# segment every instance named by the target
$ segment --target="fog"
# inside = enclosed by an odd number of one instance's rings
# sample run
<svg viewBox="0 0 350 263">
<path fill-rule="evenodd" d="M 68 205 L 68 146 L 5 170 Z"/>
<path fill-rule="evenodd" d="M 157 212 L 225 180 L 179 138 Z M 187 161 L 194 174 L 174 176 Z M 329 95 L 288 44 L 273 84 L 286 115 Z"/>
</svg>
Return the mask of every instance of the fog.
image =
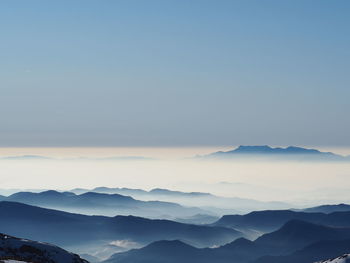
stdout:
<svg viewBox="0 0 350 263">
<path fill-rule="evenodd" d="M 154 188 L 165 188 L 175 190 L 209 192 L 220 196 L 250 198 L 265 201 L 283 201 L 296 205 L 301 204 L 305 205 L 323 203 L 349 202 L 348 191 L 350 187 L 350 162 L 329 162 L 255 161 L 251 160 L 247 161 L 238 160 L 226 161 L 200 160 L 188 157 L 196 155 L 194 153 L 202 154 L 213 151 L 209 148 L 191 149 L 163 149 L 156 151 L 135 148 L 128 151 L 124 149 L 86 149 L 82 150 L 66 148 L 62 149 L 34 149 L 19 150 L 13 149 L 1 152 L 3 157 L 8 156 L 32 154 L 51 157 L 53 159 L 27 158 L 0 159 L 1 182 L 0 189 L 51 189 L 68 190 L 74 188 L 93 188 L 98 186 L 139 188 L 148 190 Z M 117 156 L 121 157 L 123 152 L 127 156 L 144 156 L 153 159 L 130 158 L 103 159 L 107 157 Z M 11 193 L 3 190 L 2 194 Z"/>
</svg>

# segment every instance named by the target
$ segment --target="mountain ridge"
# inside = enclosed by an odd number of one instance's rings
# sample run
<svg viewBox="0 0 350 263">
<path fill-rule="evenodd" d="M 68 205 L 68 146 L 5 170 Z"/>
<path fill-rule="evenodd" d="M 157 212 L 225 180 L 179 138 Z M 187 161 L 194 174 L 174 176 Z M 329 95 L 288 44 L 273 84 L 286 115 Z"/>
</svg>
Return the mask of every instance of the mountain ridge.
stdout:
<svg viewBox="0 0 350 263">
<path fill-rule="evenodd" d="M 6 234 L 0 233 L 0 260 L 13 260 L 13 262 L 17 261 L 41 263 L 90 263 L 77 255 L 69 252 L 59 247 L 46 243 L 39 242 L 33 241 L 27 239 L 23 239 L 11 236 Z"/>
<path fill-rule="evenodd" d="M 190 244 L 200 247 L 206 247 L 220 244 L 224 244 L 242 236 L 242 233 L 232 229 L 221 227 L 214 227 L 181 223 L 169 220 L 159 219 L 155 220 L 140 217 L 128 216 L 118 216 L 114 217 L 98 216 L 90 216 L 65 212 L 57 210 L 42 208 L 21 203 L 2 201 L 0 204 L 0 232 L 8 233 L 14 236 L 23 236 L 35 240 L 56 244 L 69 249 L 72 247 L 81 251 L 92 248 L 96 250 L 111 246 L 110 242 L 127 242 L 139 247 L 161 239 L 179 239 L 185 241 Z M 113 246 L 113 249 L 120 251 L 128 249 L 129 245 L 125 247 Z"/>
<path fill-rule="evenodd" d="M 18 192 L 6 197 L 0 198 L 3 201 L 13 201 L 48 208 L 57 209 L 69 212 L 77 212 L 91 215 L 96 214 L 109 216 L 113 216 L 118 214 L 123 215 L 128 215 L 132 214 L 136 216 L 140 216 L 166 218 L 176 218 L 182 215 L 187 216 L 193 216 L 197 214 L 214 214 L 209 211 L 195 207 L 186 207 L 173 202 L 159 201 L 144 201 L 135 199 L 132 197 L 119 194 L 110 194 L 91 192 L 87 192 L 79 194 L 75 194 L 71 192 L 60 192 L 53 190 L 48 190 L 39 193 L 29 192 Z"/>
<path fill-rule="evenodd" d="M 305 248 L 315 246 L 323 240 L 335 242 L 345 240 L 350 238 L 350 228 L 337 228 L 309 223 L 297 220 L 288 222 L 276 231 L 262 236 L 262 238 L 252 241 L 242 238 L 237 239 L 231 243 L 215 248 L 207 248 L 199 249 L 179 241 L 158 241 L 139 249 L 136 249 L 114 255 L 103 263 L 162 263 L 173 263 L 180 262 L 185 263 L 198 262 L 207 263 L 214 262 L 225 263 L 229 262 L 234 263 L 256 263 L 261 262 L 268 263 L 267 259 L 274 258 L 278 259 L 282 256 L 287 257 Z M 333 251 L 325 249 L 327 255 L 332 255 Z M 312 232 L 310 235 L 305 229 L 312 228 Z M 335 251 L 339 253 L 339 249 Z M 277 263 L 279 261 L 272 261 Z"/>
<path fill-rule="evenodd" d="M 222 158 L 226 159 L 235 158 L 244 158 L 253 157 L 260 158 L 265 157 L 271 159 L 275 158 L 285 160 L 311 160 L 318 161 L 316 160 L 328 161 L 350 161 L 350 156 L 345 156 L 337 154 L 330 152 L 324 152 L 316 149 L 299 147 L 295 146 L 281 147 L 273 147 L 266 145 L 258 145 L 254 146 L 246 145 L 241 145 L 236 148 L 232 150 L 226 151 L 220 151 L 208 154 L 209 155 L 200 156 L 198 157 L 208 159 L 215 158 L 219 159 Z"/>
</svg>

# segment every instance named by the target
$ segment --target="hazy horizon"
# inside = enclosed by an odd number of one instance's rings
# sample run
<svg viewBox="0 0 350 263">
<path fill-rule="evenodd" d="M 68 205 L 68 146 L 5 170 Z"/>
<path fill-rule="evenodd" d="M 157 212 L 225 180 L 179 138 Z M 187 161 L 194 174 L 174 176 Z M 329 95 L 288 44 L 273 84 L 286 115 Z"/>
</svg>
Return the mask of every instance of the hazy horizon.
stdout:
<svg viewBox="0 0 350 263">
<path fill-rule="evenodd" d="M 166 159 L 171 158 L 190 158 L 199 155 L 204 155 L 220 151 L 230 151 L 244 144 L 239 145 L 223 146 L 167 146 L 159 147 L 155 146 L 141 147 L 134 146 L 128 147 L 115 147 L 117 146 L 104 147 L 94 146 L 78 147 L 74 146 L 68 147 L 54 147 L 50 146 L 44 147 L 36 146 L 38 147 L 0 147 L 0 157 L 6 157 L 28 155 L 36 155 L 57 158 L 74 158 L 85 157 L 89 158 L 116 157 L 126 157 L 131 156 Z M 268 145 L 271 147 L 280 147 L 285 148 L 291 146 L 300 147 L 310 149 L 316 149 L 323 152 L 332 152 L 344 156 L 350 155 L 350 147 L 324 146 L 296 145 Z M 258 145 L 246 144 L 256 146 Z"/>
<path fill-rule="evenodd" d="M 325 202 L 350 202 L 350 198 L 347 198 L 347 188 L 350 188 L 350 183 L 347 179 L 350 169 L 350 163 L 327 162 L 265 161 L 219 161 L 201 161 L 190 158 L 198 154 L 206 154 L 220 150 L 228 150 L 235 147 L 191 148 L 139 148 L 135 147 L 127 148 L 110 148 L 0 148 L 1 157 L 9 156 L 34 155 L 53 157 L 55 159 L 13 160 L 0 159 L 0 164 L 2 171 L 2 182 L 0 188 L 30 189 L 54 189 L 69 190 L 75 188 L 86 188 L 90 189 L 99 186 L 137 188 L 149 190 L 153 188 L 165 188 L 173 190 L 209 192 L 221 196 L 248 198 L 266 201 L 283 201 L 297 204 L 306 203 L 315 204 Z M 102 161 L 94 158 L 112 157 L 141 156 L 155 158 L 150 160 L 136 159 L 126 160 L 120 159 Z M 342 151 L 333 152 L 347 154 L 350 149 L 342 149 Z M 337 150 L 326 148 L 318 148 L 322 150 Z"/>
</svg>

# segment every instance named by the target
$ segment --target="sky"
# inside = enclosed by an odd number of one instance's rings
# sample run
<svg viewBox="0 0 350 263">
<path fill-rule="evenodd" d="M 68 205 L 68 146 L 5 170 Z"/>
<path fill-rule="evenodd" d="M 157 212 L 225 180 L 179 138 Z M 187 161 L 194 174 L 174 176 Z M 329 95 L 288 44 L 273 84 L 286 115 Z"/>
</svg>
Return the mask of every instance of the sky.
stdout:
<svg viewBox="0 0 350 263">
<path fill-rule="evenodd" d="M 104 146 L 137 147 L 224 146 L 245 144 L 294 145 L 305 145 L 329 147 L 350 147 L 350 88 L 350 2 L 345 0 L 326 1 L 296 0 L 237 0 L 175 0 L 123 1 L 101 0 L 49 1 L 2 0 L 0 7 L 0 147 L 83 147 Z"/>
</svg>

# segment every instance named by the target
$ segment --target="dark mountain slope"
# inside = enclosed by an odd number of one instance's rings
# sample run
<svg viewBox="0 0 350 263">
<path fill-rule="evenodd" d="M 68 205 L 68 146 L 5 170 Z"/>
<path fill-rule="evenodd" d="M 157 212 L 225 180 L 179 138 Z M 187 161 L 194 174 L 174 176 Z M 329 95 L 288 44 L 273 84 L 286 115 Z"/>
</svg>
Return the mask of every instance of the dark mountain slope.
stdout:
<svg viewBox="0 0 350 263">
<path fill-rule="evenodd" d="M 257 239 L 254 243 L 258 244 L 273 248 L 274 251 L 283 254 L 290 253 L 296 250 L 300 249 L 309 244 L 322 240 L 337 240 L 350 238 L 350 228 L 337 228 L 314 224 L 308 222 L 296 220 L 293 220 L 286 223 L 283 227 L 276 231 L 271 233 L 266 234 Z"/>
<path fill-rule="evenodd" d="M 215 227 L 191 225 L 165 220 L 152 220 L 144 218 L 129 216 L 106 217 L 102 216 L 88 216 L 41 208 L 14 202 L 6 202 L 4 201 L 0 203 L 0 232 L 5 232 L 17 236 L 24 236 L 33 239 L 57 244 L 62 246 L 96 244 L 100 242 L 107 243 L 116 240 L 130 240 L 141 244 L 147 244 L 162 239 L 180 239 L 192 244 L 199 246 L 210 246 L 230 242 L 242 234 L 234 230 L 221 227 Z"/>
<path fill-rule="evenodd" d="M 178 240 L 172 241 L 161 241 L 155 242 L 141 249 L 128 251 L 128 252 L 116 254 L 109 259 L 103 262 L 106 263 L 113 263 L 117 262 L 130 263 L 175 263 L 206 262 L 210 262 L 207 260 L 214 260 L 209 254 L 202 252 L 206 249 L 198 249 L 188 245 Z M 211 262 L 220 262 L 215 260 Z"/>
<path fill-rule="evenodd" d="M 157 242 L 143 248 L 116 254 L 109 259 L 106 263 L 130 263 L 134 262 L 141 263 L 159 262 L 166 263 L 173 263 L 177 262 L 188 263 L 199 262 L 203 263 L 216 262 L 229 263 L 238 263 L 259 262 L 264 263 L 279 262 L 278 259 L 293 255 L 294 258 L 299 256 L 290 253 L 299 253 L 300 250 L 306 247 L 306 252 L 300 256 L 304 255 L 308 257 L 307 251 L 312 250 L 312 245 L 324 240 L 329 240 L 330 249 L 325 248 L 322 255 L 330 255 L 334 252 L 339 253 L 345 252 L 344 249 L 332 249 L 337 246 L 330 245 L 334 243 L 338 245 L 338 241 L 350 238 L 350 228 L 335 228 L 313 224 L 306 222 L 294 220 L 287 223 L 277 231 L 263 236 L 255 241 L 251 241 L 241 238 L 221 247 L 210 249 L 198 249 L 182 243 L 173 241 L 174 242 L 163 241 Z M 271 258 L 276 261 L 269 261 Z"/>
<path fill-rule="evenodd" d="M 258 211 L 254 212 L 244 215 L 225 215 L 212 225 L 218 226 L 231 227 L 240 230 L 244 230 L 246 229 L 259 231 L 264 232 L 270 232 L 275 230 L 281 227 L 282 225 L 291 220 L 300 220 L 318 224 L 334 226 L 345 227 L 350 227 L 350 212 L 336 212 L 328 214 L 320 213 L 313 213 L 299 212 L 287 210 L 269 210 L 265 211 Z"/>
<path fill-rule="evenodd" d="M 253 263 L 313 263 L 317 261 L 321 261 L 325 259 L 338 257 L 338 256 L 349 252 L 350 244 L 350 238 L 345 240 L 329 240 L 316 242 L 312 244 L 307 246 L 304 248 L 293 253 L 288 255 L 278 256 L 265 256 L 254 261 Z M 333 262 L 336 263 L 341 263 L 339 262 Z"/>
<path fill-rule="evenodd" d="M 42 263 L 88 263 L 87 261 L 82 259 L 77 255 L 68 252 L 58 247 L 49 244 L 36 242 L 24 239 L 16 238 L 8 235 L 0 234 L 0 260 L 5 260 L 9 259 L 14 260 L 29 262 Z"/>
</svg>

